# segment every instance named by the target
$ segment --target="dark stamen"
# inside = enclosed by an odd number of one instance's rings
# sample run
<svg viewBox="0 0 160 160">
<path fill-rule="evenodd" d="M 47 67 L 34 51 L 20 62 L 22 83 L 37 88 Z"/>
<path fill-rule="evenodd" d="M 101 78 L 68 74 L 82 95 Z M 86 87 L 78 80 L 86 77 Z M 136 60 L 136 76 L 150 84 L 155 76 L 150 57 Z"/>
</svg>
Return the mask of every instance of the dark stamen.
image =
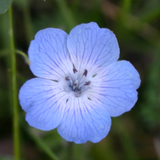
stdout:
<svg viewBox="0 0 160 160">
<path fill-rule="evenodd" d="M 64 78 L 68 81 L 71 79 L 68 77 Z"/>
<path fill-rule="evenodd" d="M 83 74 L 85 76 L 87 76 L 88 70 L 87 72 L 86 68 Z"/>
<path fill-rule="evenodd" d="M 73 86 L 77 86 L 77 83 L 73 83 Z"/>
<path fill-rule="evenodd" d="M 78 72 L 75 67 L 74 69 L 73 67 L 73 71 L 74 73 Z"/>
<path fill-rule="evenodd" d="M 89 85 L 90 83 L 90 81 L 89 81 L 84 84 L 85 85 Z"/>
</svg>

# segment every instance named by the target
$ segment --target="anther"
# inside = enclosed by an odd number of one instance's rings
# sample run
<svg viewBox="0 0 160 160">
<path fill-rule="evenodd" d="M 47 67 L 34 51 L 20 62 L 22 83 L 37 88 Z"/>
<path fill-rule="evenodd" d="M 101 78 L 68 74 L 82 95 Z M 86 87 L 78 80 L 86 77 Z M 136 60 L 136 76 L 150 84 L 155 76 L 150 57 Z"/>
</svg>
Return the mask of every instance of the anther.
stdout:
<svg viewBox="0 0 160 160">
<path fill-rule="evenodd" d="M 73 67 L 73 71 L 74 73 L 78 72 L 75 67 L 74 69 Z"/>
<path fill-rule="evenodd" d="M 87 76 L 88 70 L 87 72 L 86 68 L 83 74 L 85 76 Z"/>
<path fill-rule="evenodd" d="M 84 84 L 85 85 L 89 85 L 90 83 L 90 81 L 89 81 Z"/>
<path fill-rule="evenodd" d="M 68 77 L 64 78 L 68 81 L 70 81 L 70 78 Z"/>
<path fill-rule="evenodd" d="M 77 86 L 77 83 L 73 83 L 73 86 Z"/>
</svg>

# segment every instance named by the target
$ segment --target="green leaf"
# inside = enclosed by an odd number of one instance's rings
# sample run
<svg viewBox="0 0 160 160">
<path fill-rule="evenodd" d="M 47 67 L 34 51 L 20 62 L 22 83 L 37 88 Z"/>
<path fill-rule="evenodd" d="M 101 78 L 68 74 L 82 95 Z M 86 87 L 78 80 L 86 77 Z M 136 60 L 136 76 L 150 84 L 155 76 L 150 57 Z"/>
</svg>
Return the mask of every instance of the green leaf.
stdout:
<svg viewBox="0 0 160 160">
<path fill-rule="evenodd" d="M 7 11 L 8 9 L 11 4 L 12 0 L 0 0 L 0 14 L 1 14 Z"/>
</svg>

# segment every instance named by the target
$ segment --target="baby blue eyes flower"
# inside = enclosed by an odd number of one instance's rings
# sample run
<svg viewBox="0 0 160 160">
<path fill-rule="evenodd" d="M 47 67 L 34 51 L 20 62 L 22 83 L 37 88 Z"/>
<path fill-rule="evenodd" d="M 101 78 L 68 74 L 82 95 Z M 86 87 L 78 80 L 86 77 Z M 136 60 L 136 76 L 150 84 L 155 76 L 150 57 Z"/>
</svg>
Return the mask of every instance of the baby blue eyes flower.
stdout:
<svg viewBox="0 0 160 160">
<path fill-rule="evenodd" d="M 29 125 L 38 129 L 48 131 L 57 128 L 58 132 L 65 140 L 77 143 L 84 143 L 88 141 L 95 143 L 103 139 L 109 132 L 111 125 L 111 117 L 116 117 L 130 110 L 135 104 L 137 100 L 137 93 L 136 89 L 140 86 L 140 78 L 138 73 L 131 63 L 125 60 L 117 61 L 119 57 L 119 48 L 117 40 L 113 32 L 108 29 L 100 28 L 96 23 L 93 22 L 79 25 L 72 29 L 69 35 L 60 29 L 49 28 L 41 30 L 36 34 L 35 39 L 31 41 L 28 53 L 30 62 L 30 68 L 33 74 L 37 77 L 27 81 L 21 88 L 19 94 L 20 105 L 26 113 L 26 120 Z"/>
</svg>

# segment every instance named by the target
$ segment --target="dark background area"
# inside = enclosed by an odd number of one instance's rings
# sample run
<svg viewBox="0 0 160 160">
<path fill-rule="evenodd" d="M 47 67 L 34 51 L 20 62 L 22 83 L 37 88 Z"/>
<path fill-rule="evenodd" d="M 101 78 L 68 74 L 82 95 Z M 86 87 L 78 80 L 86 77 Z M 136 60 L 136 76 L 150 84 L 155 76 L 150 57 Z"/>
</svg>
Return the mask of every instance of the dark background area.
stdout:
<svg viewBox="0 0 160 160">
<path fill-rule="evenodd" d="M 62 29 L 68 33 L 75 26 L 81 23 L 87 23 L 91 21 L 97 22 L 101 28 L 108 28 L 116 34 L 119 44 L 121 52 L 120 59 L 124 59 L 129 61 L 133 64 L 140 74 L 142 83 L 139 89 L 139 99 L 135 106 L 131 111 L 126 113 L 119 117 L 112 118 L 112 127 L 107 137 L 100 142 L 96 144 L 89 142 L 79 145 L 75 144 L 71 145 L 60 137 L 56 129 L 48 132 L 40 131 L 30 127 L 25 120 L 25 114 L 19 105 L 19 114 L 21 153 L 22 160 L 46 160 L 53 159 L 50 151 L 56 154 L 60 160 L 70 159 L 71 153 L 75 160 L 156 160 L 160 159 L 160 1 L 158 0 L 83 0 L 13 0 L 13 7 L 14 36 L 16 49 L 20 50 L 27 54 L 28 47 L 30 42 L 34 37 L 35 33 L 41 29 L 50 27 Z M 6 19 L 8 18 L 6 13 L 0 16 L 0 160 L 13 160 L 13 130 L 12 124 L 13 120 L 12 113 L 12 104 L 10 100 L 10 87 L 9 83 L 10 79 L 9 73 L 10 69 L 8 62 L 8 50 L 7 46 L 8 40 L 6 34 L 8 35 Z M 34 77 L 24 59 L 21 55 L 16 54 L 17 66 L 17 70 L 18 90 L 26 80 Z"/>
</svg>

